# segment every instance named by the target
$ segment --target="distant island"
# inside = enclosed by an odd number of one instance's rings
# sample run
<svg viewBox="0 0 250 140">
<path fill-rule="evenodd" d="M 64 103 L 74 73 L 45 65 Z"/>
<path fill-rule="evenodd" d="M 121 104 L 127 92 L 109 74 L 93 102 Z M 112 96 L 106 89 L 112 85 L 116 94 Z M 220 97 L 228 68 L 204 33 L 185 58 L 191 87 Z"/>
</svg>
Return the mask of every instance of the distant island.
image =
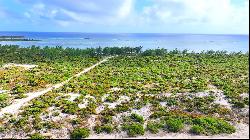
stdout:
<svg viewBox="0 0 250 140">
<path fill-rule="evenodd" d="M 26 38 L 23 36 L 0 36 L 0 41 L 39 41 L 41 40 L 34 39 Z"/>
</svg>

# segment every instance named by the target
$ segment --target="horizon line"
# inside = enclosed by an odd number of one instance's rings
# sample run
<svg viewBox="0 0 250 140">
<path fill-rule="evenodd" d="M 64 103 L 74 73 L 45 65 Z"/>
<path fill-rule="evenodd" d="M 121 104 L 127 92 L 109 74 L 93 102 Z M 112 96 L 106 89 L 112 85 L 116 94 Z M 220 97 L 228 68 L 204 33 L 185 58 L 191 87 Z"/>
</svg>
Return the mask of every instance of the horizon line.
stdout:
<svg viewBox="0 0 250 140">
<path fill-rule="evenodd" d="M 25 32 L 30 33 L 28 32 L 33 33 L 80 33 L 95 34 L 180 34 L 195 35 L 242 35 L 249 36 L 249 34 L 232 33 L 230 33 L 226 34 L 228 33 L 169 33 L 153 32 L 135 32 L 131 33 L 119 32 L 84 32 L 68 31 L 0 31 L 1 32 L 21 32 L 19 33 Z"/>
</svg>

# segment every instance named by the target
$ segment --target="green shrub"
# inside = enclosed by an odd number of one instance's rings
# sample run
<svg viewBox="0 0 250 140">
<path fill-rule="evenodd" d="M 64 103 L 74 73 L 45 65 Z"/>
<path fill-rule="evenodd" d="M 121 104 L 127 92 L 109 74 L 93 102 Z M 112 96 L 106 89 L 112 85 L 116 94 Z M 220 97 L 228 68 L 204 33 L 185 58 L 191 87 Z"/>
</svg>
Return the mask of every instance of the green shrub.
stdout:
<svg viewBox="0 0 250 140">
<path fill-rule="evenodd" d="M 116 114 L 116 113 L 114 109 L 106 108 L 98 114 L 101 114 L 99 115 L 111 116 L 115 116 Z"/>
<path fill-rule="evenodd" d="M 0 109 L 9 105 L 8 98 L 9 98 L 7 94 L 0 94 Z"/>
<path fill-rule="evenodd" d="M 160 128 L 162 128 L 164 125 L 160 123 L 154 122 L 148 122 L 147 126 L 147 130 L 154 134 L 158 133 Z"/>
<path fill-rule="evenodd" d="M 41 123 L 35 123 L 33 126 L 34 129 L 39 130 L 43 129 L 43 124 Z"/>
<path fill-rule="evenodd" d="M 155 111 L 152 115 L 151 113 L 150 118 L 154 119 L 159 118 L 163 116 L 167 116 L 169 113 L 167 111 L 163 110 L 164 111 Z"/>
<path fill-rule="evenodd" d="M 15 94 L 20 94 L 25 93 L 25 91 L 24 87 L 21 86 L 23 85 L 18 84 L 16 85 L 15 86 L 12 90 L 12 93 Z"/>
<path fill-rule="evenodd" d="M 44 128 L 51 129 L 58 129 L 62 127 L 57 123 L 55 122 L 50 121 L 52 122 L 49 121 L 44 122 L 42 123 Z"/>
<path fill-rule="evenodd" d="M 165 99 L 167 100 L 165 101 L 167 106 L 173 106 L 178 104 L 177 100 L 173 98 L 167 98 L 169 99 Z"/>
<path fill-rule="evenodd" d="M 1 102 L 7 100 L 8 96 L 7 94 L 0 94 L 0 100 Z"/>
<path fill-rule="evenodd" d="M 112 123 L 112 116 L 108 115 L 104 115 L 106 116 L 102 116 L 101 121 L 101 122 L 105 124 Z"/>
<path fill-rule="evenodd" d="M 4 128 L 0 126 L 0 132 L 4 132 L 6 130 Z"/>
<path fill-rule="evenodd" d="M 190 130 L 190 132 L 196 134 L 196 135 L 205 134 L 205 128 L 201 126 L 197 125 L 193 125 Z"/>
<path fill-rule="evenodd" d="M 61 114 L 58 112 L 54 112 L 53 111 L 52 116 L 59 116 Z"/>
<path fill-rule="evenodd" d="M 16 94 L 15 99 L 20 99 L 28 97 L 28 96 L 23 93 L 17 95 Z"/>
<path fill-rule="evenodd" d="M 138 110 L 142 108 L 142 107 L 146 105 L 142 102 L 135 102 L 133 106 L 133 109 L 137 109 Z"/>
<path fill-rule="evenodd" d="M 64 103 L 67 103 L 63 106 L 62 111 L 64 113 L 71 114 L 75 114 L 79 109 L 78 105 L 76 103 L 72 103 L 68 101 Z"/>
<path fill-rule="evenodd" d="M 87 128 L 76 128 L 78 129 L 74 129 L 72 133 L 71 132 L 70 136 L 72 139 L 76 139 L 87 138 L 90 134 L 90 130 Z"/>
<path fill-rule="evenodd" d="M 83 95 L 83 96 L 87 95 L 87 92 L 83 90 L 82 89 L 79 93 Z"/>
<path fill-rule="evenodd" d="M 198 118 L 193 120 L 193 123 L 196 125 L 198 125 L 204 128 L 205 130 L 204 134 L 208 135 L 209 134 L 214 134 L 212 135 L 216 134 L 225 133 L 230 134 L 235 132 L 237 130 L 234 128 L 235 127 L 231 125 L 227 122 L 223 120 L 219 119 L 217 119 L 209 117 L 205 117 L 201 118 Z"/>
<path fill-rule="evenodd" d="M 126 131 L 128 135 L 128 136 L 133 137 L 137 136 L 138 135 L 144 135 L 145 131 L 142 124 L 137 123 L 134 123 L 130 124 L 126 124 L 122 126 L 122 129 Z"/>
<path fill-rule="evenodd" d="M 244 98 L 243 100 L 246 105 L 249 105 L 249 98 Z"/>
<path fill-rule="evenodd" d="M 134 114 L 131 114 L 130 118 L 137 122 L 141 123 L 145 122 L 144 121 L 143 117 L 137 114 L 133 113 Z"/>
<path fill-rule="evenodd" d="M 98 134 L 102 133 L 103 132 L 109 133 L 108 134 L 113 132 L 113 128 L 112 125 L 104 125 L 102 126 L 96 126 L 94 127 L 94 131 Z"/>
<path fill-rule="evenodd" d="M 71 124 L 74 125 L 80 124 L 80 119 L 76 118 L 76 119 L 71 120 Z"/>
<path fill-rule="evenodd" d="M 91 115 L 92 114 L 93 114 L 92 110 L 91 110 L 87 107 L 85 108 L 83 108 L 79 110 L 78 114 L 81 115 L 82 118 L 85 118 Z"/>
<path fill-rule="evenodd" d="M 236 101 L 235 103 L 234 101 L 234 107 L 239 108 L 244 108 L 245 107 L 245 103 L 240 101 Z"/>
<path fill-rule="evenodd" d="M 166 121 L 166 125 L 168 130 L 172 132 L 177 132 L 181 130 L 184 126 L 183 121 L 180 119 L 172 118 L 168 118 Z"/>
<path fill-rule="evenodd" d="M 38 133 L 33 133 L 35 134 L 31 134 L 29 139 L 47 139 L 45 137 Z"/>
<path fill-rule="evenodd" d="M 119 104 L 121 105 L 117 105 L 115 109 L 116 112 L 120 113 L 125 112 L 130 110 L 130 106 L 129 108 L 128 104 Z"/>
<path fill-rule="evenodd" d="M 116 98 L 114 96 L 110 95 L 105 99 L 105 102 L 110 102 L 111 103 L 116 101 Z"/>
<path fill-rule="evenodd" d="M 16 120 L 16 122 L 14 122 L 15 127 L 18 128 L 23 128 L 27 125 L 28 121 L 28 118 L 26 117 L 22 118 L 18 119 L 20 120 Z"/>
</svg>

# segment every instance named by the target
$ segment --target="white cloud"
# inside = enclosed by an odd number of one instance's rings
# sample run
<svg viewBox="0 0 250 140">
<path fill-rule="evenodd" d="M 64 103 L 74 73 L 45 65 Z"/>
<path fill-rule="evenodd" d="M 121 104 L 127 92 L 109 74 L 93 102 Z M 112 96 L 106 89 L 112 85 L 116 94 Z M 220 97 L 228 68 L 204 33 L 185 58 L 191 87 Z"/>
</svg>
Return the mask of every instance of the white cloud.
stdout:
<svg viewBox="0 0 250 140">
<path fill-rule="evenodd" d="M 245 5 L 240 7 L 235 5 L 229 0 L 151 0 L 154 4 L 151 6 L 145 7 L 142 14 L 145 19 L 149 22 L 155 24 L 174 24 L 188 26 L 188 25 L 192 26 L 199 25 L 208 26 L 216 28 L 220 28 L 219 27 L 228 29 L 231 28 L 240 28 L 237 26 L 241 26 L 240 32 L 244 32 L 248 31 L 249 17 L 249 1 L 245 0 Z"/>
<path fill-rule="evenodd" d="M 75 0 L 73 3 L 72 0 L 53 0 L 49 1 L 45 0 L 34 1 L 28 0 L 18 0 L 24 2 L 28 5 L 32 4 L 32 8 L 24 13 L 26 17 L 35 21 L 43 20 L 43 18 L 49 19 L 54 21 L 59 24 L 65 26 L 70 25 L 70 22 L 74 23 L 78 22 L 80 24 L 94 23 L 95 24 L 113 24 L 118 23 L 122 20 L 129 16 L 133 8 L 133 0 L 110 0 L 106 1 L 100 0 Z"/>
<path fill-rule="evenodd" d="M 234 0 L 146 0 L 150 3 L 137 9 L 136 3 L 143 0 L 65 0 L 17 0 L 25 9 L 19 12 L 10 14 L 11 8 L 13 7 L 6 8 L 10 11 L 6 12 L 0 6 L 0 18 L 5 20 L 4 16 L 9 18 L 6 20 L 11 20 L 12 15 L 22 13 L 22 16 L 15 18 L 18 22 L 30 23 L 30 22 L 36 26 L 46 24 L 52 29 L 56 27 L 60 28 L 60 26 L 66 27 L 70 27 L 74 26 L 74 28 L 80 31 L 89 27 L 103 29 L 113 29 L 115 30 L 123 28 L 126 33 L 127 29 L 131 32 L 169 32 L 214 33 L 249 33 L 249 0 L 242 0 L 245 2 L 239 5 L 231 2 Z"/>
<path fill-rule="evenodd" d="M 133 0 L 125 0 L 122 5 L 118 10 L 118 14 L 116 15 L 120 18 L 123 18 L 128 16 L 131 12 L 133 8 Z"/>
</svg>

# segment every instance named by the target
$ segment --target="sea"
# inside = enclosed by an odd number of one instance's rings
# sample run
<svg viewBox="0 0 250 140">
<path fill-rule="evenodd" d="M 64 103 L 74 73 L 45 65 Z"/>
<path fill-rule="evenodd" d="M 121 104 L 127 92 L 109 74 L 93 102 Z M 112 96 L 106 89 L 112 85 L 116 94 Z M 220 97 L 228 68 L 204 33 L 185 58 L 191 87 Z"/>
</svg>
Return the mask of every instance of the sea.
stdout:
<svg viewBox="0 0 250 140">
<path fill-rule="evenodd" d="M 57 46 L 61 46 L 65 48 L 69 47 L 72 48 L 86 48 L 107 47 L 135 47 L 142 46 L 143 50 L 160 48 L 164 48 L 168 50 L 172 50 L 176 49 L 181 50 L 185 50 L 197 52 L 212 50 L 216 51 L 239 52 L 249 52 L 249 35 L 243 35 L 209 34 L 173 34 L 151 33 L 91 33 L 69 32 L 0 32 L 0 36 L 6 35 L 25 36 L 25 38 L 36 39 L 41 41 L 4 41 L 0 42 L 1 45 L 10 44 L 19 45 L 22 47 L 28 47 L 33 45 L 42 47 L 46 46 L 53 47 Z"/>
</svg>

